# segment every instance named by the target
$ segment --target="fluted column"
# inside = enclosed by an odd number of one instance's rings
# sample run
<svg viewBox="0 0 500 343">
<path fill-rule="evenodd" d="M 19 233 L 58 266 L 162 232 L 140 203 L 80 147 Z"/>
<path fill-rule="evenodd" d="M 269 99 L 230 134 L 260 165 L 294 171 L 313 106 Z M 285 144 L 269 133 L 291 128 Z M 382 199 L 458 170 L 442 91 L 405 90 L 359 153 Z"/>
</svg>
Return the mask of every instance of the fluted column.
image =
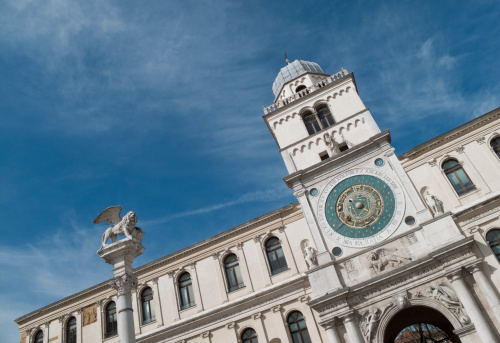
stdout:
<svg viewBox="0 0 500 343">
<path fill-rule="evenodd" d="M 487 322 L 464 281 L 460 269 L 452 272 L 447 276 L 452 284 L 455 291 L 459 299 L 462 303 L 467 313 L 475 327 L 482 343 L 493 343 L 498 342 L 488 323 Z"/>
<path fill-rule="evenodd" d="M 474 265 L 467 267 L 467 270 L 473 275 L 474 279 L 478 285 L 480 290 L 483 294 L 489 305 L 496 319 L 500 324 L 500 299 L 497 294 L 492 284 L 483 271 L 481 267 L 482 260 L 481 262 L 477 263 Z"/>
<path fill-rule="evenodd" d="M 323 326 L 324 327 L 328 338 L 329 343 L 341 343 L 341 341 L 335 326 L 335 322 L 333 321 Z"/>
<path fill-rule="evenodd" d="M 364 343 L 364 340 L 355 319 L 354 312 L 350 312 L 342 317 L 344 325 L 348 334 L 349 338 L 349 343 Z"/>
</svg>

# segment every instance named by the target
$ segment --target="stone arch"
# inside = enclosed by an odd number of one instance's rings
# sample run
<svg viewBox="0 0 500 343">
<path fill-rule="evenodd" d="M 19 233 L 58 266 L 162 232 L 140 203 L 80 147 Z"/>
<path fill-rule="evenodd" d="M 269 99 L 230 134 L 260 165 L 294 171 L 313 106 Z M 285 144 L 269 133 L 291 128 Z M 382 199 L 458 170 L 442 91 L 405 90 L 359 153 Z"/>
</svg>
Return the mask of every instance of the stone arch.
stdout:
<svg viewBox="0 0 500 343">
<path fill-rule="evenodd" d="M 395 306 L 390 309 L 380 321 L 375 340 L 376 342 L 393 343 L 397 334 L 406 327 L 414 323 L 420 322 L 435 325 L 448 334 L 452 338 L 453 342 L 461 342 L 457 335 L 454 334 L 454 331 L 463 327 L 462 323 L 459 320 L 448 308 L 436 301 L 420 298 L 410 300 L 410 306 L 402 307 Z"/>
</svg>

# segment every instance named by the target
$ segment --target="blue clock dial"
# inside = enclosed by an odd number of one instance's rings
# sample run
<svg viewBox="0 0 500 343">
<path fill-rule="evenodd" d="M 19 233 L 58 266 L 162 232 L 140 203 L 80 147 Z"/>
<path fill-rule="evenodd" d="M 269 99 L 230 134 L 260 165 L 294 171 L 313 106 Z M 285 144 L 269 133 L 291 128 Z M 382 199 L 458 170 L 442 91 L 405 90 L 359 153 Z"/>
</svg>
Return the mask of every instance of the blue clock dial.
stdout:
<svg viewBox="0 0 500 343">
<path fill-rule="evenodd" d="M 369 175 L 358 175 L 346 179 L 337 184 L 331 191 L 326 199 L 325 208 L 325 217 L 331 229 L 340 235 L 348 238 L 359 239 L 367 238 L 377 234 L 386 228 L 393 218 L 395 211 L 395 196 L 391 188 L 382 180 L 376 177 Z"/>
</svg>

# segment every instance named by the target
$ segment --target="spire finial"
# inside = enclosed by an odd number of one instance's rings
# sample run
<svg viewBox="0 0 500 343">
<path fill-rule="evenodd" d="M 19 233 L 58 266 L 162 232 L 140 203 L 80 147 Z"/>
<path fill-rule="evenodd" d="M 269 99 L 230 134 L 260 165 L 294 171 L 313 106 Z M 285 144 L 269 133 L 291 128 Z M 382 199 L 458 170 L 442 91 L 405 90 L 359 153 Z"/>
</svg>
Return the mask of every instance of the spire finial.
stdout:
<svg viewBox="0 0 500 343">
<path fill-rule="evenodd" d="M 290 64 L 291 63 L 287 57 L 287 55 L 286 50 L 284 55 L 287 63 L 288 64 Z"/>
</svg>

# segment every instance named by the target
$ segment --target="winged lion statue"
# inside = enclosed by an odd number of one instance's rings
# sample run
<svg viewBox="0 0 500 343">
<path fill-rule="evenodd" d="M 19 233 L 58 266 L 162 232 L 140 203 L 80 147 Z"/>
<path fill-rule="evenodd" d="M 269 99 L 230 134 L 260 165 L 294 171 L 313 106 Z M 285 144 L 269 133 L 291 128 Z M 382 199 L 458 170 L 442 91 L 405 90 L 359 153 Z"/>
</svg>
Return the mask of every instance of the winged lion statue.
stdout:
<svg viewBox="0 0 500 343">
<path fill-rule="evenodd" d="M 114 224 L 107 228 L 102 237 L 102 243 L 99 251 L 107 246 L 106 242 L 111 238 L 113 243 L 116 242 L 117 235 L 124 235 L 129 239 L 141 243 L 145 233 L 140 228 L 135 226 L 138 220 L 135 212 L 130 211 L 123 217 L 119 216 L 122 210 L 122 206 L 113 206 L 107 208 L 98 216 L 93 221 L 94 224 L 99 224 L 105 221 L 107 225 Z"/>
</svg>

